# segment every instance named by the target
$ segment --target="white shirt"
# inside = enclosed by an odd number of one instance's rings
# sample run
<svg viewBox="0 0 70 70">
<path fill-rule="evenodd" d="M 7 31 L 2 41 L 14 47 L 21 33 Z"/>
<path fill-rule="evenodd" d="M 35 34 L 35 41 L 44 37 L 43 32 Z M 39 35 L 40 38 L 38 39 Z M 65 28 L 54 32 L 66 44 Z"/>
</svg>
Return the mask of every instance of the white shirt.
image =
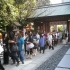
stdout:
<svg viewBox="0 0 70 70">
<path fill-rule="evenodd" d="M 48 35 L 48 41 L 52 41 L 53 37 L 52 39 L 52 35 Z"/>
<path fill-rule="evenodd" d="M 40 35 L 36 34 L 38 35 L 36 35 L 37 39 L 40 39 Z"/>
</svg>

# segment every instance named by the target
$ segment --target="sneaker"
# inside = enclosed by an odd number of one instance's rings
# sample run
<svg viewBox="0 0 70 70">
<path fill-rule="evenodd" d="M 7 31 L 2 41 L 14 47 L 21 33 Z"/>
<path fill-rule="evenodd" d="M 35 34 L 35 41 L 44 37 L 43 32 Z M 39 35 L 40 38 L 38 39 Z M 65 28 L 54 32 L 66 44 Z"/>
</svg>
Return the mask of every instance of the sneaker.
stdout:
<svg viewBox="0 0 70 70">
<path fill-rule="evenodd" d="M 51 49 L 54 50 L 54 48 Z"/>
<path fill-rule="evenodd" d="M 11 65 L 15 64 L 16 63 L 12 63 Z"/>
<path fill-rule="evenodd" d="M 19 64 L 18 62 L 16 66 L 19 66 Z"/>
<path fill-rule="evenodd" d="M 21 63 L 24 64 L 24 62 Z"/>
</svg>

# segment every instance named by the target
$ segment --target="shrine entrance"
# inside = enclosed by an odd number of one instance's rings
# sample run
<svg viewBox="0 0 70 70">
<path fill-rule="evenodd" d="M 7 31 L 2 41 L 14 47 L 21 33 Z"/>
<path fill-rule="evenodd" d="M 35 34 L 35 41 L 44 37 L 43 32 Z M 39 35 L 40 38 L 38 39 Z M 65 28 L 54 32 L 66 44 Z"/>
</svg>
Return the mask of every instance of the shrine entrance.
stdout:
<svg viewBox="0 0 70 70">
<path fill-rule="evenodd" d="M 55 22 L 50 22 L 50 29 L 51 33 L 53 31 L 65 31 L 63 32 L 67 31 L 67 22 L 65 21 L 59 21 Z"/>
</svg>

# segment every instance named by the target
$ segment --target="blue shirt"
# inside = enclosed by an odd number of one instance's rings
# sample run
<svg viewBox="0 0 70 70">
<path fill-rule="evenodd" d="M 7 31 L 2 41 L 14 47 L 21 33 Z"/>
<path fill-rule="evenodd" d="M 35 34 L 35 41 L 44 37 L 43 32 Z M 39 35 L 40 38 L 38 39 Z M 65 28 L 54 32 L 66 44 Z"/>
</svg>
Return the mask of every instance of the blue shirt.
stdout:
<svg viewBox="0 0 70 70">
<path fill-rule="evenodd" d="M 40 47 L 44 47 L 45 43 L 45 41 L 44 37 L 41 37 L 39 41 L 39 43 Z"/>
<path fill-rule="evenodd" d="M 18 47 L 19 51 L 20 51 L 24 50 L 22 49 L 22 45 L 24 44 L 24 38 L 20 38 L 19 40 L 18 38 Z"/>
</svg>

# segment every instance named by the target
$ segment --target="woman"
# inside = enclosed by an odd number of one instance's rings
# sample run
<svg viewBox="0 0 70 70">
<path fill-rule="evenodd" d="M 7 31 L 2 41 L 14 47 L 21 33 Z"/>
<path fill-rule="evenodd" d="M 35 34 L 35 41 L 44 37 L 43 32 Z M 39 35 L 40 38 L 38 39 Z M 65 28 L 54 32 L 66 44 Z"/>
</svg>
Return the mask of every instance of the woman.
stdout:
<svg viewBox="0 0 70 70">
<path fill-rule="evenodd" d="M 9 42 L 10 46 L 11 58 L 13 61 L 12 65 L 13 63 L 14 65 L 16 60 L 17 61 L 17 65 L 16 66 L 20 65 L 19 64 L 18 55 L 17 57 L 18 53 L 17 55 L 18 50 L 17 47 L 18 49 L 16 39 L 15 38 L 15 34 L 14 36 L 13 31 L 10 36 L 10 38 Z"/>
<path fill-rule="evenodd" d="M 37 50 L 39 53 L 39 43 L 40 35 L 37 31 L 36 35 L 37 39 L 37 44 L 38 42 L 37 46 Z"/>
<path fill-rule="evenodd" d="M 26 41 L 26 46 L 27 54 L 28 56 L 26 57 L 32 59 L 33 48 L 28 48 L 28 45 L 33 42 L 32 38 L 30 34 L 27 34 L 27 37 L 25 41 Z"/>
<path fill-rule="evenodd" d="M 3 64 L 8 64 L 9 62 L 9 58 L 8 54 L 9 52 L 8 43 L 9 37 L 8 39 L 8 35 L 9 34 L 5 33 L 3 39 L 3 45 L 4 49 L 3 60 L 4 61 Z"/>
<path fill-rule="evenodd" d="M 54 50 L 54 48 L 52 44 L 52 39 L 53 41 L 52 34 L 50 32 L 48 35 L 48 39 L 49 49 L 53 48 L 51 49 Z"/>
<path fill-rule="evenodd" d="M 28 34 L 29 33 L 25 33 L 24 41 L 24 45 L 25 55 L 27 53 L 26 46 L 26 41 Z"/>
<path fill-rule="evenodd" d="M 20 59 L 22 63 L 23 65 L 24 63 L 24 48 L 23 50 L 24 44 L 24 39 L 21 34 L 18 34 L 18 43 L 17 41 L 19 53 Z"/>
<path fill-rule="evenodd" d="M 40 48 L 40 54 L 42 49 L 44 54 L 45 51 L 45 46 L 44 48 L 45 43 L 45 39 L 43 35 L 45 34 L 41 33 L 39 42 Z"/>
<path fill-rule="evenodd" d="M 35 32 L 34 32 L 32 37 L 34 46 L 33 51 L 33 55 L 36 56 L 37 52 L 38 43 L 37 40 L 38 40 Z"/>
</svg>

